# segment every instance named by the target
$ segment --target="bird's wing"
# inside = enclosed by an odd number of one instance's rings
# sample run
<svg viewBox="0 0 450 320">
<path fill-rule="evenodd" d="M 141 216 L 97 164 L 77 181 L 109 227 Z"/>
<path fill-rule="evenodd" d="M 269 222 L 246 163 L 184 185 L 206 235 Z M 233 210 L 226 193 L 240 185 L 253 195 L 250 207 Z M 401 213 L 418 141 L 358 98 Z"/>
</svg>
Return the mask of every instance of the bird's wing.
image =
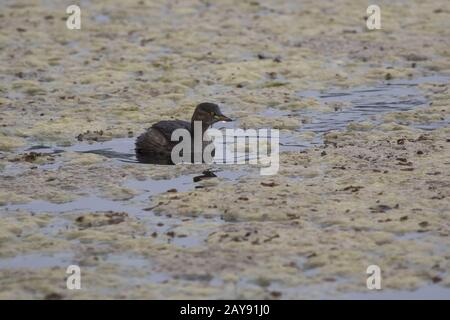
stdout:
<svg viewBox="0 0 450 320">
<path fill-rule="evenodd" d="M 162 153 L 167 152 L 169 142 L 163 134 L 158 130 L 150 128 L 136 139 L 136 151 L 143 153 Z"/>
<path fill-rule="evenodd" d="M 151 127 L 156 129 L 168 139 L 166 140 L 170 141 L 171 139 L 172 133 L 177 129 L 185 129 L 189 131 L 190 131 L 191 127 L 191 126 L 190 122 L 179 120 L 173 120 L 171 121 L 161 121 L 153 125 L 154 126 Z"/>
<path fill-rule="evenodd" d="M 177 142 L 171 141 L 171 136 L 173 131 L 177 129 L 182 128 L 190 131 L 190 123 L 185 121 L 177 120 L 173 121 L 161 121 L 155 124 L 145 132 L 139 136 L 136 140 L 136 151 L 143 153 L 155 153 L 170 154 L 173 147 Z"/>
</svg>

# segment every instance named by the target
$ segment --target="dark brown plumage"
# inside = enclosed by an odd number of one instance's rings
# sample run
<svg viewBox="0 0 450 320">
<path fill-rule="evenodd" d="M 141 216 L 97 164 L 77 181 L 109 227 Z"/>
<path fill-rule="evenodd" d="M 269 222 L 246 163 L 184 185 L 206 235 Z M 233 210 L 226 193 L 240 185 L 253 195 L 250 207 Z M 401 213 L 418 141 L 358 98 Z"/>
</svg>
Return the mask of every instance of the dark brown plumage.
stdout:
<svg viewBox="0 0 450 320">
<path fill-rule="evenodd" d="M 138 137 L 136 141 L 136 152 L 138 156 L 148 158 L 153 156 L 161 158 L 162 157 L 170 157 L 173 148 L 179 141 L 171 141 L 171 134 L 177 129 L 182 128 L 187 130 L 191 133 L 191 137 L 193 137 L 193 125 L 194 121 L 202 121 L 202 135 L 213 123 L 220 121 L 232 121 L 231 119 L 223 115 L 218 106 L 212 103 L 202 103 L 197 106 L 191 119 L 191 122 L 179 120 L 175 120 L 161 121 L 152 125 L 149 129 Z"/>
</svg>

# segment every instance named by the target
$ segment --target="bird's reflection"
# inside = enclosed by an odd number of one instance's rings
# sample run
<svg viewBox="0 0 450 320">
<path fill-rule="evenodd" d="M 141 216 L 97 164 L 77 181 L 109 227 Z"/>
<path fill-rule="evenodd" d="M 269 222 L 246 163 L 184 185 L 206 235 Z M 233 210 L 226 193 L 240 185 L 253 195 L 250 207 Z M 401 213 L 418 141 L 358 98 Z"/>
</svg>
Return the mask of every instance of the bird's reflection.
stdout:
<svg viewBox="0 0 450 320">
<path fill-rule="evenodd" d="M 170 156 L 158 154 L 146 153 L 145 154 L 138 152 L 136 152 L 136 160 L 141 163 L 148 164 L 169 165 L 174 165 L 174 164 Z"/>
</svg>

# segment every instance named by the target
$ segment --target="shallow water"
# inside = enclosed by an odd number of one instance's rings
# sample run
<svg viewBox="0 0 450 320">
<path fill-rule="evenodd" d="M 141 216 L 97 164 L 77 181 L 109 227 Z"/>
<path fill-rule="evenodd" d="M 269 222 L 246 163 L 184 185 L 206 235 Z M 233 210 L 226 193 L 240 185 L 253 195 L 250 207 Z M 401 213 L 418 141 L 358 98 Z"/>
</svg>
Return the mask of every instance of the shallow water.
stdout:
<svg viewBox="0 0 450 320">
<path fill-rule="evenodd" d="M 340 296 L 340 298 L 344 299 L 359 300 L 402 300 L 448 300 L 450 296 L 450 288 L 445 288 L 435 285 L 429 285 L 413 291 L 405 291 L 383 290 L 374 290 L 363 293 L 351 293 Z"/>
<path fill-rule="evenodd" d="M 327 104 L 346 103 L 347 107 L 330 112 L 303 110 L 291 112 L 272 108 L 268 108 L 262 115 L 269 117 L 287 116 L 292 117 L 306 117 L 312 120 L 295 130 L 301 133 L 315 132 L 315 137 L 308 141 L 300 141 L 286 133 L 282 133 L 280 137 L 280 152 L 295 151 L 322 144 L 324 133 L 335 130 L 345 130 L 350 123 L 359 122 L 380 123 L 380 117 L 387 112 L 398 111 L 408 111 L 427 106 L 428 102 L 423 93 L 417 86 L 425 82 L 442 83 L 448 83 L 449 77 L 433 76 L 409 80 L 390 81 L 373 87 L 363 86 L 344 90 L 338 89 L 323 91 L 304 91 L 298 92 L 299 97 L 316 98 L 322 103 Z M 67 147 L 55 147 L 39 145 L 21 149 L 21 153 L 32 152 L 55 154 L 67 152 L 93 153 L 125 163 L 130 162 L 139 162 L 134 152 L 134 145 L 135 137 L 131 138 L 119 138 L 108 141 L 98 142 L 83 141 Z M 143 209 L 136 205 L 123 204 L 119 201 L 104 199 L 97 196 L 87 196 L 71 202 L 59 204 L 38 200 L 26 204 L 8 205 L 3 208 L 7 210 L 25 209 L 34 212 L 64 212 L 76 210 L 107 211 L 112 210 L 126 211 L 131 214 L 142 214 Z M 141 201 L 170 189 L 176 189 L 181 192 L 197 188 L 194 178 L 199 175 L 191 174 L 168 179 L 137 181 L 127 181 L 124 186 L 145 191 L 132 199 L 136 202 Z M 219 169 L 213 170 L 218 177 L 231 181 L 237 181 L 241 177 L 249 174 L 244 165 L 240 171 Z M 414 124 L 417 128 L 432 130 L 450 124 L 450 119 L 424 124 Z M 221 129 L 234 128 L 239 126 L 239 121 L 231 123 L 221 123 L 215 126 Z M 58 168 L 60 164 L 56 162 L 51 164 L 38 165 L 40 169 L 49 170 Z M 244 158 L 246 154 L 238 153 L 238 157 Z"/>
<path fill-rule="evenodd" d="M 301 133 L 315 133 L 314 139 L 306 140 L 299 140 L 285 132 L 280 133 L 280 152 L 301 150 L 316 145 L 323 144 L 323 134 L 328 132 L 345 130 L 352 123 L 368 122 L 375 125 L 381 123 L 381 116 L 389 112 L 409 111 L 428 106 L 428 101 L 421 90 L 417 87 L 421 84 L 428 83 L 444 84 L 449 82 L 450 78 L 443 76 L 429 76 L 415 79 L 390 81 L 372 87 L 364 86 L 348 89 L 338 89 L 323 91 L 301 91 L 297 93 L 299 97 L 314 98 L 326 105 L 347 105 L 347 107 L 338 108 L 333 111 L 325 112 L 311 110 L 289 111 L 270 108 L 260 114 L 266 117 L 273 118 L 284 116 L 293 117 L 304 117 L 311 119 L 294 131 Z M 68 147 L 60 147 L 56 148 L 38 145 L 21 150 L 45 153 L 58 153 L 66 151 L 92 153 L 127 162 L 139 162 L 135 155 L 134 148 L 135 137 L 131 138 L 119 138 L 101 142 L 80 142 Z M 423 130 L 432 130 L 450 125 L 450 119 L 425 123 L 412 123 L 411 126 Z M 239 120 L 229 123 L 220 123 L 214 127 L 222 129 L 239 128 Z M 237 159 L 248 159 L 243 152 L 237 152 Z M 223 145 L 216 144 L 216 148 L 223 147 L 226 153 L 230 151 Z M 215 158 L 216 162 L 221 163 L 222 159 Z"/>
<path fill-rule="evenodd" d="M 0 269 L 7 269 L 12 268 L 16 269 L 25 268 L 36 268 L 59 267 L 67 267 L 73 260 L 73 254 L 69 253 L 58 253 L 50 256 L 33 253 L 34 254 L 20 255 L 9 258 L 5 258 L 0 260 Z"/>
<path fill-rule="evenodd" d="M 297 129 L 298 133 L 315 133 L 314 138 L 309 140 L 299 140 L 288 133 L 283 132 L 280 138 L 280 152 L 303 150 L 323 143 L 323 134 L 333 130 L 342 131 L 353 122 L 367 122 L 379 125 L 383 114 L 394 111 L 408 111 L 427 106 L 428 102 L 423 93 L 417 86 L 421 83 L 428 81 L 447 83 L 449 78 L 433 77 L 406 81 L 394 81 L 371 87 L 360 87 L 347 90 L 338 89 L 325 92 L 313 91 L 297 92 L 300 97 L 312 97 L 325 104 L 334 104 L 345 103 L 347 107 L 328 112 L 305 110 L 291 112 L 270 108 L 262 114 L 268 117 L 288 116 L 293 117 L 306 117 L 312 120 Z M 41 200 L 37 200 L 24 204 L 5 205 L 2 209 L 11 211 L 23 209 L 37 214 L 46 212 L 59 213 L 73 213 L 85 211 L 122 211 L 140 219 L 159 233 L 163 234 L 173 230 L 187 221 L 193 222 L 198 225 L 205 223 L 220 225 L 229 223 L 220 219 L 209 219 L 197 217 L 183 218 L 156 215 L 148 205 L 148 200 L 154 196 L 172 189 L 182 192 L 202 187 L 197 181 L 199 174 L 187 174 L 168 179 L 148 179 L 143 181 L 133 180 L 126 181 L 123 186 L 139 190 L 139 194 L 125 201 L 110 200 L 94 195 L 83 197 L 67 203 L 53 203 Z M 82 142 L 66 147 L 36 146 L 22 149 L 21 152 L 59 153 L 68 152 L 93 153 L 113 159 L 119 163 L 138 162 L 134 153 L 134 138 L 121 138 L 103 142 Z M 39 268 L 55 266 L 66 266 L 74 256 L 60 253 L 49 256 L 42 256 L 35 254 L 17 256 L 13 258 L 0 259 L 0 268 Z M 449 296 L 449 290 L 435 286 L 429 286 L 413 292 L 388 291 L 379 293 L 352 293 L 341 296 L 350 299 L 383 299 L 406 298 L 411 299 L 427 297 L 441 298 Z M 166 241 L 182 248 L 195 247 L 205 242 L 211 229 L 204 232 L 193 232 L 187 235 L 164 238 L 160 241 Z M 211 169 L 218 178 L 235 183 L 241 178 L 255 173 L 244 166 L 239 170 Z M 104 261 L 138 268 L 146 265 L 147 260 L 138 257 L 110 255 L 103 257 Z M 450 119 L 431 123 L 411 124 L 416 128 L 431 130 L 450 125 Z M 157 283 L 170 278 L 163 273 L 155 273 L 154 277 L 145 280 Z M 38 165 L 41 170 L 57 169 L 61 163 Z M 220 125 L 221 128 L 232 128 L 239 125 L 239 122 Z M 212 281 L 221 281 L 213 278 Z M 61 219 L 61 224 L 66 223 Z"/>
<path fill-rule="evenodd" d="M 304 124 L 298 131 L 303 132 L 307 132 L 311 131 L 320 135 L 312 144 L 317 144 L 322 143 L 321 134 L 334 130 L 344 130 L 351 122 L 368 122 L 373 124 L 377 124 L 381 123 L 380 118 L 385 113 L 396 111 L 410 111 L 418 108 L 427 106 L 428 102 L 422 91 L 417 86 L 420 84 L 428 82 L 439 83 L 448 83 L 449 77 L 433 76 L 409 80 L 393 81 L 372 87 L 363 86 L 346 90 L 334 90 L 325 92 L 317 91 L 298 92 L 301 97 L 312 97 L 320 100 L 321 102 L 331 104 L 340 103 L 349 104 L 350 106 L 334 112 L 327 112 L 323 113 L 312 111 L 298 112 L 311 118 L 311 123 Z M 431 130 L 439 128 L 450 124 L 450 119 L 446 119 L 448 120 L 424 124 L 413 124 L 414 127 Z"/>
</svg>

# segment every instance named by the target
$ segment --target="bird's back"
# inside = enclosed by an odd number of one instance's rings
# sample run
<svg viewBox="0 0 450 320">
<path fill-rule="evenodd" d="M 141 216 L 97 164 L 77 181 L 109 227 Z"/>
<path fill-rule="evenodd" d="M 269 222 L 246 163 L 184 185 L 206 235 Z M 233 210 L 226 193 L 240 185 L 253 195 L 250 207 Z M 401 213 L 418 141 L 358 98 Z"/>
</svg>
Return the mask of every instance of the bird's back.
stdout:
<svg viewBox="0 0 450 320">
<path fill-rule="evenodd" d="M 190 133 L 191 127 L 191 123 L 186 121 L 178 120 L 168 120 L 166 121 L 161 121 L 153 125 L 152 128 L 159 130 L 170 142 L 172 134 L 176 129 L 185 129 L 189 131 Z"/>
<path fill-rule="evenodd" d="M 168 120 L 166 121 L 161 121 L 155 124 L 145 132 L 138 137 L 136 141 L 136 151 L 140 153 L 150 153 L 170 155 L 173 147 L 179 142 L 170 140 L 173 132 L 177 129 L 185 129 L 190 131 L 191 127 L 190 122 L 179 120 Z"/>
</svg>

